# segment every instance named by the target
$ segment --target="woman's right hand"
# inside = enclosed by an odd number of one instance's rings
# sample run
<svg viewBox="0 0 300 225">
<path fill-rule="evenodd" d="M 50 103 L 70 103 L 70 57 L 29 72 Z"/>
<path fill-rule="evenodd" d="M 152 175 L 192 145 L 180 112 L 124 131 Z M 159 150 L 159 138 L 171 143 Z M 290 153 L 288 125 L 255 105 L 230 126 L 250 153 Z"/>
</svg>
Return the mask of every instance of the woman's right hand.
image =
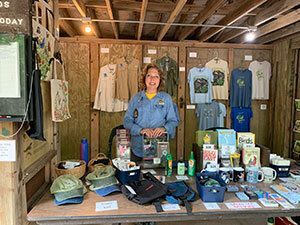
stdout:
<svg viewBox="0 0 300 225">
<path fill-rule="evenodd" d="M 140 135 L 146 135 L 146 136 L 151 138 L 152 136 L 153 138 L 153 130 L 148 128 L 144 128 L 146 129 L 142 129 L 140 133 L 142 134 Z"/>
</svg>

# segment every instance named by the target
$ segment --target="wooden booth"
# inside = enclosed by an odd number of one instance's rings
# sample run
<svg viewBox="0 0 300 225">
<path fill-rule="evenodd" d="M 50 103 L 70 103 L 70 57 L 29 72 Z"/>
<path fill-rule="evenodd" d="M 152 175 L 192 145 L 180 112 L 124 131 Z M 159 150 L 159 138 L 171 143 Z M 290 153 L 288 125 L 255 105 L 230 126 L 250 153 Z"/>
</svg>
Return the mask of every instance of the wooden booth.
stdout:
<svg viewBox="0 0 300 225">
<path fill-rule="evenodd" d="M 269 98 L 262 100 L 252 99 L 252 115 L 250 131 L 256 136 L 256 143 L 265 146 L 278 155 L 293 160 L 299 160 L 300 150 L 300 113 L 295 104 L 300 98 L 300 33 L 300 0 L 171 0 L 40 0 L 32 2 L 28 0 L 12 1 L 0 1 L 0 57 L 3 57 L 1 46 L 7 35 L 23 35 L 27 38 L 33 36 L 40 40 L 37 60 L 41 63 L 42 77 L 40 84 L 43 107 L 43 139 L 37 140 L 28 134 L 32 120 L 28 118 L 26 107 L 30 94 L 30 81 L 24 81 L 25 89 L 20 88 L 20 95 L 12 99 L 0 92 L 0 170 L 2 174 L 0 181 L 0 225 L 51 224 L 86 224 L 125 223 L 153 221 L 165 224 L 171 221 L 194 221 L 190 224 L 204 221 L 224 219 L 229 225 L 232 218 L 238 224 L 243 224 L 246 217 L 248 222 L 257 217 L 257 224 L 265 223 L 268 217 L 300 216 L 300 204 L 291 209 L 275 208 L 277 209 L 264 208 L 242 211 L 233 211 L 226 208 L 224 203 L 236 200 L 234 195 L 228 195 L 220 210 L 207 211 L 200 199 L 193 203 L 194 208 L 193 215 L 187 215 L 183 209 L 169 213 L 157 214 L 152 206 L 139 206 L 126 200 L 122 195 L 98 199 L 90 191 L 84 203 L 85 210 L 77 206 L 64 206 L 59 208 L 53 204 L 49 191 L 52 181 L 56 178 L 55 167 L 60 160 L 80 159 L 80 142 L 82 138 L 87 138 L 89 145 L 89 160 L 99 153 L 108 154 L 110 133 L 114 127 L 121 125 L 126 111 L 110 112 L 93 109 L 100 70 L 104 65 L 116 63 L 122 57 L 138 60 L 140 70 L 146 65 L 167 56 L 177 64 L 178 82 L 172 100 L 178 107 L 180 119 L 175 138 L 170 141 L 170 149 L 174 160 L 188 160 L 195 141 L 195 133 L 198 129 L 198 119 L 195 112 L 196 105 L 191 103 L 188 76 L 190 69 L 202 65 L 213 59 L 222 59 L 228 63 L 228 84 L 230 84 L 232 70 L 236 68 L 247 68 L 252 61 L 268 61 L 271 65 L 271 72 Z M 70 117 L 62 122 L 53 119 L 50 81 L 54 75 L 53 60 L 61 60 L 63 66 L 55 69 L 59 78 L 63 76 L 63 67 L 68 85 L 69 111 Z M 118 200 L 120 209 L 116 212 L 98 213 L 94 210 L 95 201 Z M 228 98 L 217 101 L 226 105 L 225 127 L 231 128 L 231 110 Z M 1 107 L 13 110 L 23 108 L 18 116 L 14 114 L 1 115 Z M 256 39 L 251 42 L 243 40 L 248 33 L 255 33 Z M 3 66 L 0 59 L 0 83 L 5 78 Z M 269 187 L 262 184 L 261 189 L 270 191 Z M 28 51 L 23 59 L 30 57 Z M 111 156 L 115 156 L 115 145 Z M 23 62 L 28 66 L 31 61 Z"/>
</svg>

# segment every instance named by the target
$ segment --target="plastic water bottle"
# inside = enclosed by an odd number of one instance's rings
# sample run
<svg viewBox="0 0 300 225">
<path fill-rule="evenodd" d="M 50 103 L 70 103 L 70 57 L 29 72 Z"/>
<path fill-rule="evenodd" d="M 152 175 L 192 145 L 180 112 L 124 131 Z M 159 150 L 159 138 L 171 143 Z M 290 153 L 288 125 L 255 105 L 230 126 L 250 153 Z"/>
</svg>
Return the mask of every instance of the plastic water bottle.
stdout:
<svg viewBox="0 0 300 225">
<path fill-rule="evenodd" d="M 80 153 L 80 159 L 85 161 L 86 163 L 86 165 L 88 165 L 89 157 L 88 140 L 86 138 L 84 138 L 81 140 Z"/>
</svg>

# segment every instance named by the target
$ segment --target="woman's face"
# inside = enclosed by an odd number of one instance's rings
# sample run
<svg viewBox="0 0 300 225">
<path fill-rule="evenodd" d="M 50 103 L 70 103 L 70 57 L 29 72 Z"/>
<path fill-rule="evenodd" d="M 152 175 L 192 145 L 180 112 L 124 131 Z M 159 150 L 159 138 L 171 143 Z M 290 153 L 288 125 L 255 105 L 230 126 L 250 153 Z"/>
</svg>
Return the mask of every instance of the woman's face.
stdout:
<svg viewBox="0 0 300 225">
<path fill-rule="evenodd" d="M 150 91 L 148 90 L 155 91 L 153 90 L 157 91 L 158 88 L 160 83 L 160 78 L 158 70 L 154 68 L 150 68 L 148 71 L 148 73 L 146 75 L 145 82 L 147 90 Z"/>
</svg>

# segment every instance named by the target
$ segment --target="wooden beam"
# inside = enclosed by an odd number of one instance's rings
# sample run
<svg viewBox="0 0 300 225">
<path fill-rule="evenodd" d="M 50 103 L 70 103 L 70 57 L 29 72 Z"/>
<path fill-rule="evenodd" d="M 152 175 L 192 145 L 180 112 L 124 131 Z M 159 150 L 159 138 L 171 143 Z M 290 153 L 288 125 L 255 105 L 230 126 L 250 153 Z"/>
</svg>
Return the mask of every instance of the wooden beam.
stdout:
<svg viewBox="0 0 300 225">
<path fill-rule="evenodd" d="M 300 20 L 300 9 L 298 9 L 294 11 L 285 15 L 261 27 L 255 32 L 256 38 L 260 37 L 272 32 L 289 25 L 294 23 Z M 243 43 L 246 41 L 242 42 Z"/>
<path fill-rule="evenodd" d="M 109 0 L 105 0 L 106 4 L 109 17 L 112 20 L 114 20 L 113 12 L 111 4 L 111 1 Z M 119 37 L 119 34 L 117 24 L 115 22 L 111 22 L 112 28 L 116 39 L 120 38 Z"/>
<path fill-rule="evenodd" d="M 296 33 L 300 32 L 300 22 L 298 22 L 296 23 L 291 25 L 266 35 L 260 38 L 256 39 L 255 43 L 264 44 L 269 43 L 282 38 L 292 35 Z"/>
<path fill-rule="evenodd" d="M 163 27 L 158 36 L 158 41 L 161 41 L 169 29 L 171 25 L 172 22 L 173 23 L 180 12 L 185 4 L 187 0 L 178 0 L 175 8 L 171 14 L 168 20 L 167 19 L 167 23 L 171 23 L 170 24 L 167 24 Z"/>
<path fill-rule="evenodd" d="M 92 26 L 92 30 L 97 38 L 101 38 L 102 36 L 102 32 L 101 34 L 100 28 L 97 22 L 92 22 L 91 25 Z M 97 17 L 95 13 L 95 10 L 91 8 L 88 8 L 87 11 L 88 15 L 93 19 L 97 19 Z"/>
<path fill-rule="evenodd" d="M 82 17 L 86 17 L 87 16 L 86 12 L 86 8 L 85 3 L 81 0 L 72 0 L 73 3 L 78 11 Z"/>
<path fill-rule="evenodd" d="M 219 0 L 215 1 L 209 1 L 209 2 L 206 8 L 201 11 L 198 15 L 191 23 L 192 24 L 201 24 L 205 22 L 205 20 L 206 20 L 214 14 L 217 9 L 218 9 L 222 6 L 228 1 L 226 0 Z M 183 40 L 194 31 L 198 28 L 196 27 L 184 27 L 178 39 L 181 41 Z"/>
<path fill-rule="evenodd" d="M 141 9 L 140 18 L 140 22 L 143 22 L 145 18 L 146 14 L 147 4 L 148 6 L 148 0 L 143 0 Z M 138 25 L 137 38 L 139 40 L 140 40 L 142 33 L 143 27 L 143 23 L 141 23 Z"/>
<path fill-rule="evenodd" d="M 78 35 L 77 34 L 77 33 L 71 23 L 71 22 L 63 20 L 59 20 L 59 26 L 71 37 Z M 68 12 L 64 9 L 64 10 L 61 9 L 59 13 L 59 16 L 62 17 L 69 17 L 69 16 Z"/>
<path fill-rule="evenodd" d="M 238 20 L 242 17 L 246 15 L 253 10 L 258 7 L 262 4 L 268 0 L 248 0 L 250 1 L 245 1 L 245 3 L 240 7 L 236 10 L 231 13 L 230 13 L 225 17 L 217 24 L 221 25 L 230 25 Z M 211 28 L 209 29 L 201 35 L 200 34 L 199 40 L 201 41 L 205 41 L 207 40 L 214 35 L 225 28 Z"/>
<path fill-rule="evenodd" d="M 255 18 L 254 25 L 254 26 L 258 26 L 272 19 L 285 12 L 286 12 L 299 4 L 299 0 L 286 0 L 282 1 L 276 1 L 272 6 L 265 9 L 259 12 Z M 220 43 L 226 42 L 245 33 L 247 31 L 243 30 L 241 31 L 233 32 L 229 32 L 223 35 L 215 41 L 222 42 Z"/>
</svg>

